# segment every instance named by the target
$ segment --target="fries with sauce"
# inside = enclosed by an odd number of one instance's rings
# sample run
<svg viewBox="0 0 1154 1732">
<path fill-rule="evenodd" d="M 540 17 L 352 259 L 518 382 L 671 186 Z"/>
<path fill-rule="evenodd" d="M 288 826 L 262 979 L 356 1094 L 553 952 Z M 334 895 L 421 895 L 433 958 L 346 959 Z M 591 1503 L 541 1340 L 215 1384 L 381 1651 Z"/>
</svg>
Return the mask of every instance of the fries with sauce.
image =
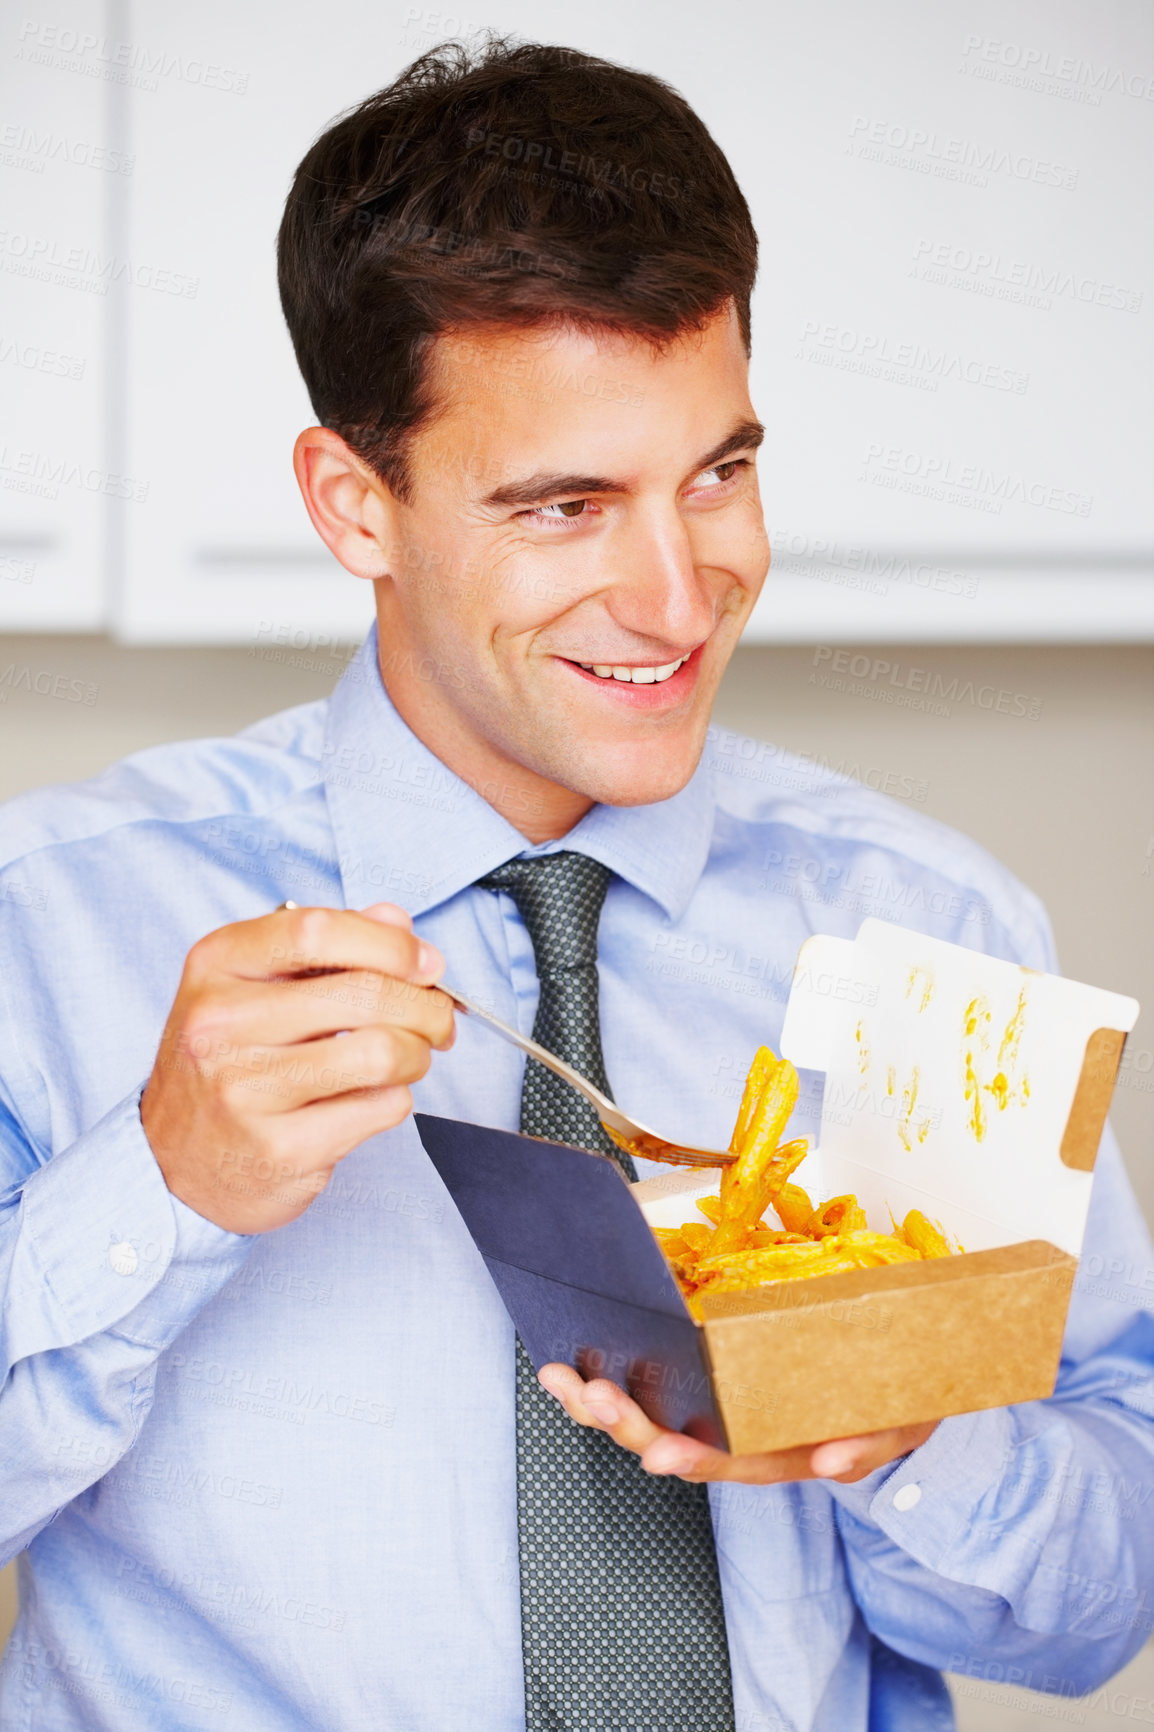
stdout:
<svg viewBox="0 0 1154 1732">
<path fill-rule="evenodd" d="M 798 1080 L 793 1065 L 764 1047 L 758 1049 L 747 1079 L 730 1146 L 737 1159 L 723 1170 L 719 1195 L 700 1198 L 696 1206 L 704 1219 L 686 1222 L 676 1229 L 653 1229 L 692 1313 L 700 1319 L 702 1294 L 739 1292 L 770 1282 L 813 1278 L 845 1270 L 955 1255 L 942 1229 L 914 1209 L 888 1235 L 871 1230 L 854 1195 L 841 1195 L 815 1207 L 807 1193 L 789 1180 L 808 1152 L 806 1138 L 778 1142 L 797 1100 Z"/>
</svg>

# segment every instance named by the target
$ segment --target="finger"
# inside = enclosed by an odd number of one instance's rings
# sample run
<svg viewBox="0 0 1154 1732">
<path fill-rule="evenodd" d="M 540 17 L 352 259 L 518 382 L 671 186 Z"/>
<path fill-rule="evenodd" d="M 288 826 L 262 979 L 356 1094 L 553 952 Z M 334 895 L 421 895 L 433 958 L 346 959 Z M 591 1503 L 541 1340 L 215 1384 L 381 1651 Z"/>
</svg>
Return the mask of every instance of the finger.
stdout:
<svg viewBox="0 0 1154 1732">
<path fill-rule="evenodd" d="M 809 1465 L 810 1447 L 805 1447 L 769 1453 L 734 1455 L 681 1433 L 662 1431 L 657 1439 L 644 1453 L 641 1464 L 652 1473 L 673 1473 L 692 1482 L 723 1481 L 746 1484 L 771 1484 L 813 1477 Z"/>
<path fill-rule="evenodd" d="M 237 1192 L 237 1181 L 271 1189 L 282 1202 L 306 1202 L 323 1190 L 338 1163 L 368 1138 L 395 1127 L 412 1113 L 412 1090 L 401 1084 L 392 1088 L 366 1089 L 359 1095 L 340 1095 L 302 1108 L 277 1121 L 276 1141 L 269 1141 L 261 1152 L 235 1157 L 225 1150 L 217 1163 L 229 1189 Z"/>
<path fill-rule="evenodd" d="M 453 1044 L 456 1029 L 453 1004 L 442 992 L 364 970 L 343 970 L 312 977 L 296 977 L 272 981 L 220 980 L 188 1003 L 183 1023 L 183 1046 L 197 1058 L 238 1056 L 245 1048 L 265 1048 L 314 1040 L 380 1022 L 409 1028 L 443 1051 Z"/>
<path fill-rule="evenodd" d="M 642 1468 L 656 1475 L 675 1475 L 692 1482 L 725 1481 L 749 1484 L 765 1484 L 814 1478 L 810 1465 L 811 1446 L 758 1455 L 735 1456 L 680 1433 L 655 1425 L 622 1389 L 604 1379 L 586 1383 L 574 1369 L 561 1363 L 544 1366 L 538 1379 L 562 1404 L 577 1423 L 607 1431 L 618 1443 L 640 1455 Z"/>
<path fill-rule="evenodd" d="M 218 929 L 199 941 L 189 954 L 188 965 L 194 979 L 228 974 L 247 979 L 265 979 L 296 975 L 323 968 L 369 970 L 422 985 L 432 984 L 444 970 L 440 953 L 397 922 L 384 922 L 353 911 L 324 908 L 281 909 L 271 914 Z"/>
<path fill-rule="evenodd" d="M 674 1475 L 693 1482 L 741 1479 L 737 1465 L 741 1459 L 680 1433 L 663 1430 L 642 1455 L 642 1467 L 655 1475 Z"/>
<path fill-rule="evenodd" d="M 425 1075 L 431 1061 L 431 1046 L 423 1037 L 403 1028 L 375 1025 L 343 1035 L 281 1047 L 246 1049 L 236 1061 L 222 1066 L 221 1083 L 238 1115 L 290 1113 L 311 1103 L 362 1091 L 410 1084 Z"/>
<path fill-rule="evenodd" d="M 548 1393 L 555 1398 L 575 1422 L 585 1427 L 602 1428 L 601 1420 L 586 1407 L 582 1398 L 586 1387 L 585 1380 L 572 1368 L 562 1363 L 549 1363 L 538 1372 L 538 1380 Z"/>
<path fill-rule="evenodd" d="M 687 1478 L 727 1477 L 725 1466 L 732 1458 L 684 1435 L 668 1431 L 655 1423 L 625 1391 L 605 1378 L 586 1382 L 570 1366 L 553 1364 L 543 1368 L 539 1378 L 543 1385 L 560 1400 L 576 1423 L 606 1431 L 616 1443 L 638 1455 L 645 1470 L 659 1475 L 678 1475 Z"/>
<path fill-rule="evenodd" d="M 276 1139 L 237 1152 L 225 1146 L 216 1157 L 216 1181 L 219 1189 L 234 1200 L 247 1196 L 259 1196 L 297 1209 L 307 1206 L 327 1187 L 333 1170 L 342 1158 L 374 1134 L 393 1128 L 412 1111 L 411 1092 L 404 1085 L 308 1105 L 278 1124 Z"/>
<path fill-rule="evenodd" d="M 641 1464 L 652 1472 L 672 1471 L 689 1480 L 724 1480 L 756 1486 L 825 1478 L 851 1484 L 922 1444 L 935 1427 L 931 1424 L 830 1442 L 780 1451 L 734 1456 L 715 1450 L 679 1434 L 666 1432 L 646 1451 Z"/>
<path fill-rule="evenodd" d="M 373 972 L 342 970 L 331 974 L 258 985 L 261 1014 L 267 1004 L 271 1019 L 269 1026 L 254 1027 L 252 1038 L 267 1042 L 303 1040 L 378 1023 L 399 1026 L 418 1033 L 440 1050 L 447 1050 L 457 1038 L 454 1002 L 434 987 L 424 987 Z"/>
<path fill-rule="evenodd" d="M 619 1444 L 639 1454 L 662 1432 L 624 1391 L 608 1380 L 598 1379 L 587 1382 L 572 1368 L 563 1364 L 551 1364 L 542 1368 L 539 1379 L 544 1387 L 559 1400 L 571 1417 L 579 1424 L 605 1431 Z"/>
<path fill-rule="evenodd" d="M 608 1380 L 598 1379 L 586 1383 L 574 1369 L 562 1364 L 543 1367 L 539 1380 L 560 1400 L 576 1423 L 604 1430 L 619 1444 L 639 1455 L 643 1469 L 656 1475 L 675 1475 L 692 1481 L 743 1478 L 739 1465 L 750 1458 L 735 1458 L 700 1441 L 656 1425 L 624 1391 Z"/>
<path fill-rule="evenodd" d="M 347 1094 L 306 1105 L 282 1122 L 287 1133 L 286 1152 L 299 1162 L 332 1166 L 368 1138 L 399 1125 L 412 1112 L 412 1095 L 407 1085 L 398 1085 L 354 1094 Z"/>
<path fill-rule="evenodd" d="M 406 930 L 412 930 L 412 920 L 407 911 L 392 903 L 382 902 L 371 905 L 360 911 L 368 918 L 376 920 L 383 924 L 399 926 Z"/>
<path fill-rule="evenodd" d="M 706 1446 L 676 1434 L 666 1434 L 676 1437 L 676 1443 L 692 1445 L 694 1453 L 685 1452 L 686 1465 L 678 1470 L 682 1477 L 693 1480 L 724 1481 L 752 1485 L 778 1484 L 815 1478 L 810 1464 L 811 1446 L 806 1446 L 780 1451 L 755 1454 L 733 1455 L 717 1450 L 708 1450 Z"/>
<path fill-rule="evenodd" d="M 607 1380 L 585 1381 L 575 1369 L 563 1364 L 550 1364 L 542 1368 L 538 1381 L 559 1400 L 575 1423 L 605 1431 L 618 1443 L 640 1455 L 643 1469 L 657 1475 L 676 1475 L 693 1482 L 722 1481 L 749 1484 L 770 1484 L 826 1477 L 850 1484 L 926 1442 L 937 1422 L 780 1451 L 734 1456 L 690 1437 L 656 1426 L 624 1391 Z"/>
<path fill-rule="evenodd" d="M 919 1425 L 894 1429 L 848 1439 L 834 1440 L 818 1445 L 810 1454 L 810 1470 L 815 1477 L 834 1479 L 841 1483 L 854 1483 L 879 1468 L 907 1454 L 924 1443 L 936 1428 L 936 1421 Z"/>
</svg>

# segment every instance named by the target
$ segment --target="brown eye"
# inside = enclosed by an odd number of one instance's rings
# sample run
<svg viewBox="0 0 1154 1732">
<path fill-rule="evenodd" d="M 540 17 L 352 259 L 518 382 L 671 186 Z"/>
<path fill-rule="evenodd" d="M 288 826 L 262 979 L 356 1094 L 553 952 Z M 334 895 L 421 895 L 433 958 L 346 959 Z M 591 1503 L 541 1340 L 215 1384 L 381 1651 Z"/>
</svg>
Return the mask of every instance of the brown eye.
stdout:
<svg viewBox="0 0 1154 1732">
<path fill-rule="evenodd" d="M 572 520 L 587 514 L 587 508 L 592 502 L 588 499 L 582 498 L 536 507 L 522 514 L 527 518 L 542 521 L 558 521 L 563 518 Z"/>
<path fill-rule="evenodd" d="M 746 461 L 742 459 L 734 459 L 716 463 L 697 477 L 697 483 L 707 482 L 704 491 L 718 489 L 732 479 L 738 470 L 746 466 Z M 709 476 L 716 478 L 712 483 L 708 483 Z"/>
</svg>

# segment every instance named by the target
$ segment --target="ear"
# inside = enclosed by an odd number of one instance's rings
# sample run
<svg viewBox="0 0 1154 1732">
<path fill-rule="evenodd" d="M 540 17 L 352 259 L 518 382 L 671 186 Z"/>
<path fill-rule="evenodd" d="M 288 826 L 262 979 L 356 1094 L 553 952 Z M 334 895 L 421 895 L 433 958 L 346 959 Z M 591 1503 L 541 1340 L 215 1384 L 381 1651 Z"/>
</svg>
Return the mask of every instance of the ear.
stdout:
<svg viewBox="0 0 1154 1732">
<path fill-rule="evenodd" d="M 390 551 L 396 544 L 396 502 L 387 484 L 374 474 L 339 435 L 327 428 L 310 427 L 297 436 L 293 455 L 294 471 L 309 517 L 321 538 L 339 562 L 354 576 L 378 580 L 389 575 Z"/>
</svg>

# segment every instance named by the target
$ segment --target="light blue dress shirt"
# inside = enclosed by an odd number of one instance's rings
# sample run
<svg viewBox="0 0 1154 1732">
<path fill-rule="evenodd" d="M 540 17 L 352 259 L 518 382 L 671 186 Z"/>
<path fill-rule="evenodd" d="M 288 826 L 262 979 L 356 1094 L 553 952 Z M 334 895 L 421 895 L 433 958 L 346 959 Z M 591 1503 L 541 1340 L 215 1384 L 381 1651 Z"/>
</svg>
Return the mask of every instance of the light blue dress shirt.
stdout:
<svg viewBox="0 0 1154 1732">
<path fill-rule="evenodd" d="M 777 1041 L 798 945 L 815 930 L 850 935 L 870 913 L 1042 969 L 1056 966 L 1041 906 L 978 846 L 900 803 L 752 741 L 715 729 L 705 761 L 679 796 L 648 808 L 595 808 L 563 842 L 537 850 L 420 744 L 389 705 L 370 637 L 330 700 L 274 716 L 236 737 L 149 749 L 82 785 L 25 795 L 2 812 L 0 1107 L 0 1556 L 22 1552 L 22 1614 L 0 1670 L 0 1724 L 9 1732 L 224 1728 L 261 1732 L 522 1732 L 511 1326 L 480 1258 L 408 1122 L 351 1152 L 303 1218 L 266 1236 L 236 1237 L 171 1197 L 142 1132 L 137 1104 L 190 945 L 207 931 L 293 901 L 355 907 L 394 899 L 447 957 L 453 983 L 529 1031 L 537 997 L 531 945 L 511 901 L 471 886 L 508 857 L 562 846 L 586 851 L 614 871 L 599 937 L 606 1068 L 619 1098 L 644 1119 L 723 1145 L 754 1046 Z M 1058 1391 L 1053 1400 L 945 1420 L 925 1446 L 860 1483 L 711 1488 L 740 1732 L 924 1732 L 953 1723 L 937 1667 L 1073 1694 L 1097 1686 L 1130 1657 L 1150 1630 L 1154 1538 L 1153 1253 L 1110 1137 L 1104 1141 Z M 414 1093 L 424 1111 L 516 1128 L 522 1059 L 468 1020 Z M 793 1134 L 815 1128 L 821 1079 L 807 1076 Z"/>
</svg>

